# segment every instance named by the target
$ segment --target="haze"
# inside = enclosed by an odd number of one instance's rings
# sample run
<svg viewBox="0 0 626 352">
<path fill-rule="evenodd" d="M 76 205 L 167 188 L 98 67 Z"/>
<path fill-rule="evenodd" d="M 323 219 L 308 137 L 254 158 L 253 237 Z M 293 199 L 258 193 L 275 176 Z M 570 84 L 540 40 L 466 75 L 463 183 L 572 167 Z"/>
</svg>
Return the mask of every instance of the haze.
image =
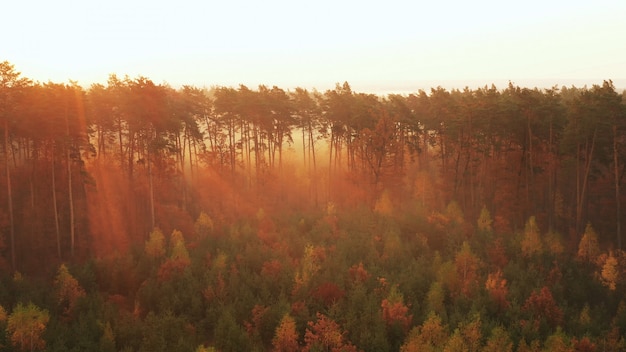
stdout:
<svg viewBox="0 0 626 352">
<path fill-rule="evenodd" d="M 626 45 L 624 41 L 626 4 L 622 1 L 531 1 L 514 3 L 497 1 L 448 2 L 378 1 L 221 1 L 180 1 L 176 2 L 115 0 L 103 2 L 61 0 L 57 1 L 13 1 L 3 6 L 4 15 L 0 27 L 3 36 L 0 59 L 12 62 L 25 76 L 42 81 L 59 81 L 76 80 L 82 85 L 105 81 L 110 73 L 147 76 L 156 82 L 166 82 L 175 86 L 186 84 L 201 86 L 246 84 L 253 87 L 259 84 L 326 89 L 338 82 L 349 81 L 356 90 L 372 92 L 408 91 L 440 85 L 447 87 L 480 86 L 493 83 L 501 86 L 509 81 L 528 86 L 579 85 L 600 83 L 604 79 L 612 79 L 619 88 L 626 77 Z"/>
</svg>

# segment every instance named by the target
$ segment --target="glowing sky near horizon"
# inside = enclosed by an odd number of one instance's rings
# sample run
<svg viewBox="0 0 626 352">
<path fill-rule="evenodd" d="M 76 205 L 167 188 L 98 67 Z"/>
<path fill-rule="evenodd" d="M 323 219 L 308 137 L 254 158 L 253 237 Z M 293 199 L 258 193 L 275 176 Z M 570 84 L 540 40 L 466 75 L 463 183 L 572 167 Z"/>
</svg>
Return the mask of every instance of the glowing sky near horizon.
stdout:
<svg viewBox="0 0 626 352">
<path fill-rule="evenodd" d="M 109 74 L 147 77 L 158 83 L 166 82 L 174 86 L 186 84 L 201 86 L 245 84 L 253 88 L 260 84 L 325 89 L 334 87 L 334 83 L 349 81 L 355 90 L 394 89 L 424 85 L 432 86 L 452 82 L 462 85 L 478 86 L 509 80 L 519 84 L 566 84 L 573 80 L 582 84 L 601 83 L 604 78 L 620 82 L 626 79 L 626 1 L 561 1 L 535 0 L 510 2 L 485 0 L 469 1 L 357 1 L 323 0 L 302 2 L 293 0 L 237 1 L 135 1 L 131 0 L 83 1 L 61 0 L 49 1 L 22 0 L 3 4 L 0 25 L 0 61 L 8 60 L 26 77 L 39 81 L 67 82 L 70 78 L 85 86 L 94 83 L 105 83 Z"/>
</svg>

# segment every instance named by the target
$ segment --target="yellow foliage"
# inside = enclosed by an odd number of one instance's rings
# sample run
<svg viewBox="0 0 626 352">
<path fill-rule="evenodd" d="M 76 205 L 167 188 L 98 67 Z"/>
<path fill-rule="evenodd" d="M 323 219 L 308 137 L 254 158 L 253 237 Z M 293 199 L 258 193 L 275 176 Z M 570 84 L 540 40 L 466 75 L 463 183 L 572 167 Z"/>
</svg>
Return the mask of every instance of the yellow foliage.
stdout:
<svg viewBox="0 0 626 352">
<path fill-rule="evenodd" d="M 150 234 L 148 239 L 145 243 L 145 251 L 148 256 L 155 259 L 162 258 L 165 254 L 165 238 L 163 234 L 159 228 L 155 228 Z"/>
<path fill-rule="evenodd" d="M 477 272 L 480 266 L 480 260 L 472 251 L 468 242 L 464 240 L 462 247 L 455 255 L 455 264 L 456 270 L 461 287 L 460 286 L 461 292 L 467 296 L 470 296 L 474 290 L 477 282 Z"/>
<path fill-rule="evenodd" d="M 190 259 L 189 254 L 185 245 L 185 241 L 182 232 L 178 231 L 179 230 L 174 230 L 171 235 L 170 239 L 170 243 L 171 251 L 170 258 L 173 260 L 178 260 L 184 263 L 190 263 Z"/>
<path fill-rule="evenodd" d="M 422 326 L 418 326 L 413 328 L 408 335 L 400 349 L 401 352 L 421 352 L 428 351 L 428 352 L 440 350 L 440 347 L 444 345 L 448 339 L 447 327 L 442 325 L 441 318 L 436 314 L 431 312 Z"/>
<path fill-rule="evenodd" d="M 513 344 L 510 338 L 508 332 L 503 328 L 498 326 L 492 329 L 490 338 L 487 341 L 486 345 L 483 349 L 483 352 L 513 352 Z"/>
<path fill-rule="evenodd" d="M 315 274 L 320 270 L 321 266 L 319 262 L 320 260 L 319 256 L 315 253 L 321 251 L 312 245 L 310 244 L 305 247 L 305 250 L 300 264 L 300 268 L 298 272 L 296 272 L 295 278 L 296 286 L 301 287 L 307 284 L 313 276 Z"/>
<path fill-rule="evenodd" d="M 224 271 L 226 269 L 228 257 L 225 253 L 221 252 L 219 252 L 214 260 L 213 259 L 212 267 L 218 272 Z"/>
<path fill-rule="evenodd" d="M 612 251 L 607 258 L 602 268 L 601 275 L 601 282 L 611 290 L 615 290 L 618 279 L 619 278 L 618 263 L 617 259 L 614 256 Z"/>
<path fill-rule="evenodd" d="M 48 311 L 40 308 L 31 303 L 25 306 L 21 303 L 18 304 L 8 318 L 7 331 L 12 344 L 19 349 L 32 351 L 45 349 L 45 341 L 42 337 L 50 318 Z"/>
<path fill-rule="evenodd" d="M 446 209 L 445 214 L 447 218 L 459 225 L 464 223 L 464 216 L 462 211 L 460 207 L 457 202 L 453 201 L 452 201 L 447 205 Z"/>
<path fill-rule="evenodd" d="M 197 237 L 203 238 L 211 234 L 214 229 L 214 225 L 211 217 L 202 211 L 198 218 L 194 224 L 194 229 Z"/>
<path fill-rule="evenodd" d="M 568 345 L 569 345 L 567 337 L 562 331 L 560 327 L 558 327 L 556 332 L 551 335 L 546 339 L 544 347 L 545 351 L 556 352 L 570 352 L 571 350 Z"/>
<path fill-rule="evenodd" d="M 541 253 L 543 249 L 542 242 L 540 236 L 540 232 L 538 227 L 534 216 L 531 216 L 526 223 L 525 227 L 524 234 L 521 244 L 521 250 L 523 255 L 527 257 L 533 256 Z"/>
<path fill-rule="evenodd" d="M 72 311 L 78 299 L 85 296 L 86 294 L 84 290 L 75 278 L 70 274 L 68 268 L 63 264 L 61 264 L 55 278 L 54 283 L 56 290 L 57 300 L 59 305 L 65 306 L 64 313 L 69 315 Z"/>
<path fill-rule="evenodd" d="M 477 221 L 477 226 L 479 230 L 487 233 L 491 233 L 492 231 L 492 225 L 493 221 L 490 214 L 489 210 L 484 206 L 483 206 L 479 217 Z"/>
<path fill-rule="evenodd" d="M 459 329 L 455 329 L 454 333 L 446 343 L 443 349 L 444 352 L 470 352 L 464 341 Z"/>
<path fill-rule="evenodd" d="M 590 262 L 594 262 L 597 258 L 600 252 L 598 241 L 598 236 L 593 228 L 589 222 L 586 227 L 585 232 L 582 237 L 579 243 L 577 257 L 584 261 Z"/>
</svg>

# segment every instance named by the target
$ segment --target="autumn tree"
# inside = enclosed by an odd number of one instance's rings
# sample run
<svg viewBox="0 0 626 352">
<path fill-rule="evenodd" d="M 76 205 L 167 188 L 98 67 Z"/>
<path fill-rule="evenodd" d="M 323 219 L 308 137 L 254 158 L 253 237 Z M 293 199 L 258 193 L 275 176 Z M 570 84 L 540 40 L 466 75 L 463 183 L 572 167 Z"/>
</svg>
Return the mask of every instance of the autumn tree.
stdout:
<svg viewBox="0 0 626 352">
<path fill-rule="evenodd" d="M 471 321 L 460 325 L 453 333 L 446 343 L 443 349 L 444 352 L 477 352 L 482 344 L 481 320 L 478 316 Z"/>
<path fill-rule="evenodd" d="M 285 314 L 276 328 L 275 335 L 272 342 L 273 351 L 278 352 L 295 352 L 299 350 L 298 335 L 295 321 L 289 314 Z"/>
<path fill-rule="evenodd" d="M 559 307 L 554 299 L 550 290 L 548 287 L 544 286 L 538 291 L 533 291 L 522 307 L 522 310 L 530 314 L 530 321 L 534 326 L 535 329 L 539 329 L 542 320 L 546 322 L 550 327 L 555 328 L 563 323 L 563 312 Z"/>
<path fill-rule="evenodd" d="M 616 290 L 616 286 L 619 280 L 620 272 L 618 265 L 618 261 L 611 251 L 602 265 L 601 270 L 600 278 L 603 285 L 607 286 L 610 290 L 614 291 Z"/>
<path fill-rule="evenodd" d="M 404 297 L 397 287 L 393 285 L 386 299 L 383 299 L 381 305 L 383 318 L 389 327 L 399 326 L 404 332 L 407 332 L 411 324 L 413 316 L 407 312 L 410 310 L 404 301 Z"/>
<path fill-rule="evenodd" d="M 421 325 L 413 328 L 400 348 L 400 352 L 418 352 L 425 351 L 429 352 L 440 351 L 448 339 L 449 334 L 447 330 L 447 326 L 443 325 L 440 317 L 435 313 L 430 313 L 425 322 Z"/>
<path fill-rule="evenodd" d="M 522 254 L 526 257 L 531 257 L 542 253 L 543 247 L 542 242 L 540 236 L 540 231 L 537 224 L 534 216 L 531 216 L 526 223 L 522 239 L 521 246 Z"/>
<path fill-rule="evenodd" d="M 477 221 L 477 224 L 478 230 L 484 233 L 489 234 L 493 231 L 492 225 L 493 221 L 489 211 L 484 205 L 481 210 L 480 215 Z"/>
<path fill-rule="evenodd" d="M 502 277 L 502 271 L 497 271 L 497 272 L 489 274 L 485 283 L 485 287 L 489 294 L 491 298 L 496 304 L 500 312 L 508 308 L 510 304 L 507 298 L 508 293 L 507 280 Z"/>
<path fill-rule="evenodd" d="M 588 223 L 586 227 L 585 231 L 578 245 L 577 258 L 585 262 L 594 263 L 600 253 L 599 245 L 598 240 L 598 236 L 590 223 Z"/>
<path fill-rule="evenodd" d="M 502 326 L 498 326 L 492 329 L 490 337 L 487 339 L 486 344 L 483 350 L 485 352 L 513 352 L 513 343 L 507 331 Z"/>
<path fill-rule="evenodd" d="M 158 276 L 159 280 L 164 281 L 168 281 L 173 275 L 182 273 L 191 263 L 189 253 L 186 247 L 184 238 L 182 232 L 174 230 L 170 236 L 169 245 L 169 258 L 159 267 Z"/>
<path fill-rule="evenodd" d="M 478 270 L 481 264 L 479 259 L 473 252 L 470 247 L 469 243 L 464 241 L 461 249 L 455 254 L 455 265 L 458 278 L 460 282 L 460 293 L 468 297 L 471 297 L 477 286 Z"/>
<path fill-rule="evenodd" d="M 316 313 L 316 322 L 308 322 L 304 338 L 305 347 L 301 350 L 305 352 L 320 351 L 318 350 L 337 352 L 358 352 L 357 348 L 348 341 L 346 337 L 346 334 L 339 325 L 335 321 L 321 313 Z"/>
<path fill-rule="evenodd" d="M 145 252 L 149 257 L 154 259 L 158 259 L 164 256 L 166 251 L 165 242 L 165 237 L 162 232 L 159 228 L 155 228 L 150 232 L 149 239 L 145 243 Z"/>
<path fill-rule="evenodd" d="M 205 238 L 213 233 L 214 227 L 214 223 L 210 216 L 204 212 L 201 212 L 194 224 L 195 235 L 199 238 Z"/>
<path fill-rule="evenodd" d="M 57 272 L 54 282 L 54 284 L 56 291 L 57 302 L 59 306 L 63 308 L 63 314 L 67 316 L 73 313 L 78 300 L 86 295 L 85 291 L 78 282 L 71 274 L 65 264 L 61 264 Z"/>
<path fill-rule="evenodd" d="M 40 308 L 31 303 L 25 305 L 19 303 L 8 318 L 7 332 L 13 345 L 17 348 L 23 351 L 33 351 L 45 349 L 46 342 L 43 338 L 43 334 L 49 321 L 50 317 L 48 311 Z"/>
</svg>

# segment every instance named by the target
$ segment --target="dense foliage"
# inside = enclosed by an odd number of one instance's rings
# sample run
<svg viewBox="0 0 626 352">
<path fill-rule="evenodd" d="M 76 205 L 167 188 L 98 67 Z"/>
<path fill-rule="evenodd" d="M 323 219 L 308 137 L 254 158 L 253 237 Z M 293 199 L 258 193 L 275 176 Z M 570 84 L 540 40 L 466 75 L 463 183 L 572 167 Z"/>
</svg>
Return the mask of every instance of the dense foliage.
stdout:
<svg viewBox="0 0 626 352">
<path fill-rule="evenodd" d="M 21 77 L 8 62 L 0 63 L 0 127 L 3 137 L 0 218 L 0 332 L 0 348 L 7 350 L 196 351 L 617 351 L 625 349 L 626 313 L 626 256 L 621 244 L 622 183 L 626 162 L 626 111 L 623 97 L 609 81 L 590 88 L 527 89 L 515 86 L 457 90 L 437 89 L 383 97 L 353 92 L 347 82 L 324 93 L 261 87 L 172 88 L 141 77 L 120 79 L 112 74 L 106 86 L 97 84 L 86 90 L 76 84 L 36 83 Z"/>
</svg>

